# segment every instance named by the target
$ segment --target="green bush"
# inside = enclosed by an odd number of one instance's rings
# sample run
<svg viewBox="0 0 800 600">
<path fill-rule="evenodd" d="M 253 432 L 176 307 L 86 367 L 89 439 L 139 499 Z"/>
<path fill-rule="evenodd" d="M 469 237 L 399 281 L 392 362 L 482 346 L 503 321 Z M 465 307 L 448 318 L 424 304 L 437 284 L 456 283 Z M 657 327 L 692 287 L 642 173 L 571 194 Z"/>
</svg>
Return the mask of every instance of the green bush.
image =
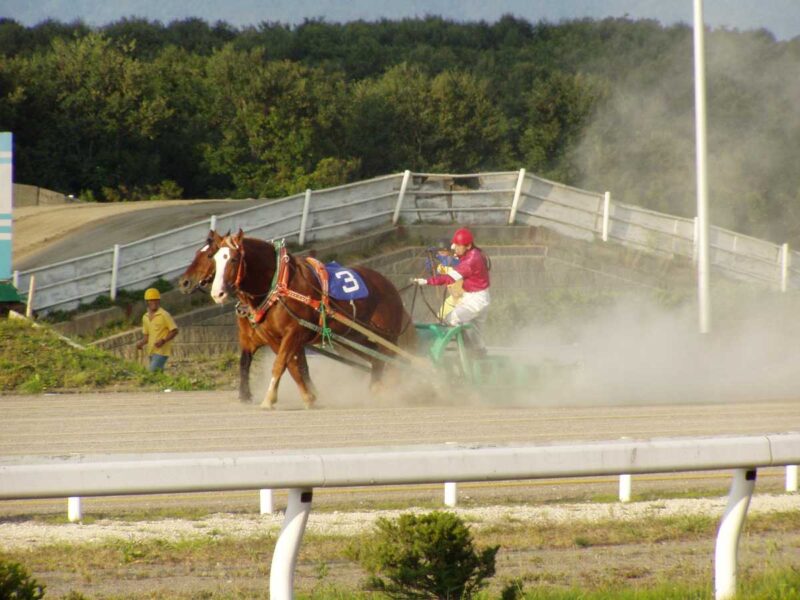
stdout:
<svg viewBox="0 0 800 600">
<path fill-rule="evenodd" d="M 39 584 L 32 578 L 24 567 L 17 563 L 0 560 L 0 598 L 4 598 L 19 600 L 37 600 L 44 597 L 44 586 Z"/>
<path fill-rule="evenodd" d="M 375 535 L 359 546 L 351 549 L 351 554 L 369 574 L 368 587 L 385 593 L 392 598 L 410 599 L 431 598 L 453 600 L 469 598 L 486 584 L 486 580 L 495 574 L 495 560 L 499 545 L 479 551 L 474 548 L 471 533 L 462 520 L 453 513 L 435 511 L 424 515 L 403 514 L 397 520 L 381 519 L 377 520 Z"/>
</svg>

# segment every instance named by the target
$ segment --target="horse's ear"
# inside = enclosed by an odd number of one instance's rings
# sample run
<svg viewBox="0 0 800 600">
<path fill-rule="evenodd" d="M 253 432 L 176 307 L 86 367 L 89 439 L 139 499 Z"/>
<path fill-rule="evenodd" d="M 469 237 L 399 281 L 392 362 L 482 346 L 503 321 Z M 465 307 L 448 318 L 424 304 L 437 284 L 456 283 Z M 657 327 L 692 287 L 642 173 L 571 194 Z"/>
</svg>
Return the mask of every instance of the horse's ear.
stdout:
<svg viewBox="0 0 800 600">
<path fill-rule="evenodd" d="M 223 237 L 218 233 L 214 230 L 210 230 L 209 235 L 209 243 L 218 247 L 222 241 Z"/>
<path fill-rule="evenodd" d="M 244 233 L 242 229 L 240 227 L 237 233 L 233 238 L 237 245 L 238 246 L 240 246 L 244 237 Z"/>
</svg>

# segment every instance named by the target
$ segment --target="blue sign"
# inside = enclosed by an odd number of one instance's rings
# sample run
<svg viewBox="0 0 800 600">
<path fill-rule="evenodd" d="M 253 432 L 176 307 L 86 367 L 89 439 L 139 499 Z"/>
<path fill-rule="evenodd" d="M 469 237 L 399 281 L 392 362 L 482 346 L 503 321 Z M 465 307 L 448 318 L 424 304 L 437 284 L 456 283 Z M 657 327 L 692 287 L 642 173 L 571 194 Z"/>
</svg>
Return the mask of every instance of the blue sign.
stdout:
<svg viewBox="0 0 800 600">
<path fill-rule="evenodd" d="M 10 280 L 12 275 L 12 235 L 13 185 L 13 141 L 11 132 L 0 132 L 0 280 Z"/>
</svg>

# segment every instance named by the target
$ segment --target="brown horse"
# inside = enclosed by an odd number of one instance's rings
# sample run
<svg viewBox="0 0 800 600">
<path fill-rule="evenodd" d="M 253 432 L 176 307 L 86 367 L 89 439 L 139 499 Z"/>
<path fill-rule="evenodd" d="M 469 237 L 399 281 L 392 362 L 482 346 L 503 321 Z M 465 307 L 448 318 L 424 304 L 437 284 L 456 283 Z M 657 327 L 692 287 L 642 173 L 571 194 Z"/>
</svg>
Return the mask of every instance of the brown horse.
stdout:
<svg viewBox="0 0 800 600">
<path fill-rule="evenodd" d="M 213 257 L 219 248 L 223 238 L 216 231 L 210 230 L 206 242 L 196 253 L 192 262 L 178 279 L 180 291 L 187 295 L 198 290 L 207 290 L 214 278 L 215 272 L 215 264 Z M 239 399 L 243 402 L 252 402 L 252 395 L 250 385 L 250 370 L 254 354 L 261 347 L 270 344 L 265 335 L 260 331 L 260 327 L 253 326 L 246 316 L 237 312 L 238 335 L 240 350 L 239 370 L 240 374 L 239 387 Z M 246 250 L 253 252 L 266 251 L 267 243 L 262 240 L 245 237 L 242 242 Z"/>
<path fill-rule="evenodd" d="M 211 291 L 212 299 L 220 303 L 235 295 L 248 316 L 240 319 L 240 343 L 244 321 L 259 345 L 270 345 L 276 355 L 269 387 L 262 406 L 271 408 L 277 400 L 278 385 L 284 370 L 288 369 L 296 383 L 306 405 L 311 407 L 317 395 L 310 380 L 304 346 L 321 341 L 319 331 L 307 326 L 320 324 L 319 304 L 322 300 L 321 286 L 309 262 L 286 253 L 281 255 L 273 244 L 245 237 L 241 231 L 233 236 L 210 235 L 208 247 L 200 251 L 206 259 L 195 258 L 195 262 L 205 262 L 212 250 L 218 248 L 214 256 L 214 284 Z M 368 297 L 351 301 L 339 301 L 330 299 L 328 309 L 345 316 L 355 323 L 351 327 L 329 318 L 326 324 L 331 331 L 382 355 L 392 355 L 391 351 L 376 343 L 365 333 L 374 334 L 395 345 L 403 331 L 411 331 L 404 338 L 404 344 L 415 345 L 414 331 L 396 288 L 381 273 L 360 266 L 350 269 L 359 275 L 369 291 Z M 371 364 L 371 389 L 375 390 L 379 385 L 386 361 L 372 354 L 361 354 Z M 208 281 L 211 268 L 193 270 L 196 282 Z M 243 356 L 247 347 L 242 343 Z M 290 290 L 285 295 L 279 290 Z M 182 288 L 191 286 L 182 282 Z"/>
</svg>

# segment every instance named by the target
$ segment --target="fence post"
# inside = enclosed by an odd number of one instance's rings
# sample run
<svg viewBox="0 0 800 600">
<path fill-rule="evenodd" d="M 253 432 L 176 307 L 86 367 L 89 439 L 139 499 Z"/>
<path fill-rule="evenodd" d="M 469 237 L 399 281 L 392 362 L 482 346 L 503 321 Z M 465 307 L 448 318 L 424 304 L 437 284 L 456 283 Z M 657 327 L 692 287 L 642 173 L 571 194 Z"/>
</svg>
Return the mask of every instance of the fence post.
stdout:
<svg viewBox="0 0 800 600">
<path fill-rule="evenodd" d="M 68 497 L 68 521 L 74 523 L 82 520 L 81 497 Z"/>
<path fill-rule="evenodd" d="M 629 474 L 621 474 L 619 477 L 619 501 L 623 503 L 627 503 L 631 501 L 632 481 L 632 476 Z"/>
<path fill-rule="evenodd" d="M 405 169 L 398 197 L 392 219 L 392 224 L 395 225 L 398 223 L 401 209 L 411 175 L 411 171 Z"/>
<path fill-rule="evenodd" d="M 35 289 L 35 274 L 31 274 L 29 281 L 29 286 L 26 307 L 26 317 L 30 319 L 33 313 L 33 305 Z"/>
<path fill-rule="evenodd" d="M 19 274 L 20 276 L 19 270 L 14 270 L 12 276 L 12 282 L 13 286 L 17 289 L 19 289 Z"/>
<path fill-rule="evenodd" d="M 787 291 L 790 260 L 789 246 L 788 243 L 784 243 L 781 248 L 781 282 L 780 287 L 782 293 Z"/>
<path fill-rule="evenodd" d="M 444 482 L 444 504 L 449 507 L 455 507 L 457 504 L 457 484 L 454 482 Z"/>
<path fill-rule="evenodd" d="M 118 274 L 119 262 L 120 244 L 115 244 L 113 248 L 113 253 L 111 277 L 110 288 L 110 298 L 113 302 L 117 297 Z"/>
<path fill-rule="evenodd" d="M 272 489 L 260 489 L 260 514 L 271 514 L 274 512 L 273 493 Z"/>
<path fill-rule="evenodd" d="M 736 587 L 738 548 L 740 535 L 755 485 L 756 475 L 756 469 L 735 469 L 727 506 L 720 525 L 716 540 L 715 557 L 715 600 L 727 600 L 735 597 Z"/>
<path fill-rule="evenodd" d="M 300 227 L 299 238 L 298 242 L 301 247 L 303 246 L 305 242 L 307 223 L 309 210 L 312 191 L 311 189 L 306 189 L 304 201 Z"/>
<path fill-rule="evenodd" d="M 519 172 L 509 216 L 508 222 L 509 226 L 514 224 L 522 192 L 522 188 L 524 181 L 526 171 L 523 167 Z"/>
<path fill-rule="evenodd" d="M 699 255 L 698 251 L 699 241 L 699 221 L 698 217 L 694 217 L 693 222 L 694 227 L 693 232 L 693 252 L 692 259 L 694 264 L 697 264 Z"/>
<path fill-rule="evenodd" d="M 785 492 L 798 492 L 798 465 L 786 465 L 786 473 Z"/>
<path fill-rule="evenodd" d="M 300 489 L 294 488 L 289 490 L 288 499 L 283 525 L 274 549 L 270 573 L 270 597 L 274 600 L 293 600 L 293 578 L 300 546 L 311 508 L 313 493 L 311 489 Z"/>
<path fill-rule="evenodd" d="M 215 231 L 216 231 L 217 220 L 217 216 L 213 214 L 210 218 L 210 230 Z"/>
<path fill-rule="evenodd" d="M 607 242 L 608 240 L 609 225 L 610 213 L 610 192 L 606 191 L 604 194 L 603 212 L 602 231 L 602 241 Z"/>
</svg>

